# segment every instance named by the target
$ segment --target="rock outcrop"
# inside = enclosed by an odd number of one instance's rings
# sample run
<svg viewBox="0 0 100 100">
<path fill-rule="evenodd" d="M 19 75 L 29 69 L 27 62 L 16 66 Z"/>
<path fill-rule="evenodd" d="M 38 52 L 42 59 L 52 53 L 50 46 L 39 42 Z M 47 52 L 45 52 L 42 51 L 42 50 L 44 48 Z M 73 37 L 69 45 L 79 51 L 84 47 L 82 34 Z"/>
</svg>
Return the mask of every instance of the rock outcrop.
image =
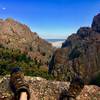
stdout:
<svg viewBox="0 0 100 100">
<path fill-rule="evenodd" d="M 98 84 L 100 87 L 100 14 L 98 14 L 98 15 L 94 17 L 92 25 L 92 27 L 82 27 L 78 30 L 76 34 L 73 34 L 67 38 L 67 40 L 62 44 L 62 48 L 56 50 L 52 58 L 50 63 L 49 70 L 55 77 L 61 80 L 66 80 L 70 81 L 76 76 L 81 76 L 85 83 Z"/>
<path fill-rule="evenodd" d="M 20 52 L 24 52 L 32 58 L 37 58 L 35 59 L 40 60 L 45 63 L 47 62 L 47 60 L 51 54 L 53 49 L 52 48 L 51 44 L 42 39 L 38 36 L 36 32 L 32 32 L 27 26 L 16 21 L 10 18 L 9 18 L 5 20 L 2 20 L 1 18 L 0 23 L 0 45 L 1 43 L 4 47 L 14 49 L 18 49 L 22 51 Z"/>
<path fill-rule="evenodd" d="M 94 16 L 94 18 L 92 24 L 92 29 L 97 32 L 100 33 L 100 12 L 98 15 Z"/>
<path fill-rule="evenodd" d="M 69 88 L 69 84 L 71 83 L 67 82 L 53 81 L 49 81 L 45 79 L 38 77 L 30 77 L 26 76 L 25 79 L 29 84 L 31 93 L 31 100 L 58 100 L 59 97 L 63 90 L 64 92 L 65 88 L 67 90 Z M 100 87 L 99 87 L 92 85 L 86 85 L 82 91 L 81 92 L 79 96 L 78 95 L 76 100 L 99 100 L 100 98 Z M 5 76 L 5 77 L 0 78 L 0 100 L 12 100 L 12 99 L 14 95 L 11 90 L 9 86 L 9 76 Z"/>
</svg>

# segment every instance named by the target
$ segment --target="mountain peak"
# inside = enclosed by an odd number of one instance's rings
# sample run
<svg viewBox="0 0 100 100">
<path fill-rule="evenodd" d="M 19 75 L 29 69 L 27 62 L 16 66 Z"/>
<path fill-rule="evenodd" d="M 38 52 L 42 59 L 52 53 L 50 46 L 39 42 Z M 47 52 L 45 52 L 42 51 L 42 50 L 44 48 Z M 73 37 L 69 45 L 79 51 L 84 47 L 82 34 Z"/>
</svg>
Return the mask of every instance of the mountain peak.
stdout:
<svg viewBox="0 0 100 100">
<path fill-rule="evenodd" d="M 100 13 L 98 14 L 95 16 L 94 16 L 92 24 L 92 29 L 97 32 L 100 33 Z"/>
<path fill-rule="evenodd" d="M 18 49 L 22 51 L 23 52 L 27 52 L 27 54 L 28 54 L 33 58 L 35 58 L 36 56 L 36 58 L 44 60 L 43 63 L 44 61 L 46 62 L 47 57 L 51 56 L 47 54 L 50 54 L 52 50 L 52 45 L 51 47 L 50 43 L 47 42 L 41 38 L 40 38 L 36 32 L 32 32 L 28 26 L 17 21 L 16 21 L 12 18 L 7 18 L 6 20 L 2 20 L 0 23 L 0 44 L 3 44 L 3 46 L 9 48 L 14 49 Z M 36 54 L 37 54 L 36 52 L 38 52 L 39 56 L 38 54 L 38 58 Z M 40 58 L 43 56 L 44 58 L 45 59 Z M 44 53 L 45 55 L 44 57 L 43 55 Z M 31 51 L 30 49 L 31 47 Z M 33 53 L 30 53 L 31 52 Z"/>
</svg>

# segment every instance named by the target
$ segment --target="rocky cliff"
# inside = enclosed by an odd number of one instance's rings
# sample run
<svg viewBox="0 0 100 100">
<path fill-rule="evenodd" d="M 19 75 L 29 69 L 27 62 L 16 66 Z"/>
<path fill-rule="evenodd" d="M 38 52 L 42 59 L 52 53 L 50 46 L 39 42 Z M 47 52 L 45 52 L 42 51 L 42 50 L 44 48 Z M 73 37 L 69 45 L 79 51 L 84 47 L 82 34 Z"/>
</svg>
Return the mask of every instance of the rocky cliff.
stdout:
<svg viewBox="0 0 100 100">
<path fill-rule="evenodd" d="M 91 27 L 82 27 L 76 32 L 78 33 L 73 34 L 67 38 L 65 42 L 62 44 L 62 48 L 56 50 L 51 60 L 49 68 L 49 72 L 53 74 L 57 79 L 64 80 L 68 80 L 68 81 L 72 80 L 73 77 L 77 76 L 81 76 L 83 80 L 87 83 L 89 83 L 98 84 L 100 87 L 100 13 L 93 18 L 93 21 Z"/>
<path fill-rule="evenodd" d="M 44 40 L 39 37 L 36 32 L 32 32 L 27 26 L 16 21 L 10 18 L 6 19 L 7 20 L 0 19 L 0 44 L 2 44 L 5 48 L 18 49 L 22 51 L 20 52 L 24 52 L 32 58 L 37 58 L 35 59 L 40 60 L 45 63 L 47 62 L 47 60 L 51 54 L 52 50 L 52 48 L 51 44 L 48 43 Z"/>
<path fill-rule="evenodd" d="M 68 90 L 69 86 L 70 83 L 68 82 L 53 81 L 49 81 L 45 79 L 38 77 L 30 77 L 26 76 L 25 79 L 29 84 L 31 93 L 31 100 L 58 100 L 59 96 L 61 95 L 62 91 L 66 90 L 64 89 Z M 100 87 L 99 87 L 92 85 L 86 85 L 81 92 L 79 96 L 77 96 L 76 100 L 99 100 L 100 98 Z M 12 99 L 14 95 L 11 90 L 9 86 L 9 76 L 5 76 L 5 77 L 0 78 L 0 100 L 12 100 Z"/>
</svg>

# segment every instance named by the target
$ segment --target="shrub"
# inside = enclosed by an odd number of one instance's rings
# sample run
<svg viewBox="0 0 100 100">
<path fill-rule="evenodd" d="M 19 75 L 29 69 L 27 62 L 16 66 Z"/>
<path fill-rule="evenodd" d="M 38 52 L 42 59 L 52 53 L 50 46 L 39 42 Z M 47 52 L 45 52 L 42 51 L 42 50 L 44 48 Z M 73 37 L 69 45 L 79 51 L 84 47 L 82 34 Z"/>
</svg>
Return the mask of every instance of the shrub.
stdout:
<svg viewBox="0 0 100 100">
<path fill-rule="evenodd" d="M 16 50 L 5 48 L 1 46 L 0 47 L 0 75 L 5 75 L 10 73 L 10 71 L 13 67 L 20 66 L 23 70 L 25 74 L 25 75 L 32 76 L 37 76 L 42 77 L 48 79 L 52 79 L 54 78 L 50 75 L 48 75 L 48 70 L 42 67 L 39 67 L 42 65 L 34 59 L 35 60 L 33 60 L 25 54 L 23 52 L 22 54 L 20 50 Z"/>
</svg>

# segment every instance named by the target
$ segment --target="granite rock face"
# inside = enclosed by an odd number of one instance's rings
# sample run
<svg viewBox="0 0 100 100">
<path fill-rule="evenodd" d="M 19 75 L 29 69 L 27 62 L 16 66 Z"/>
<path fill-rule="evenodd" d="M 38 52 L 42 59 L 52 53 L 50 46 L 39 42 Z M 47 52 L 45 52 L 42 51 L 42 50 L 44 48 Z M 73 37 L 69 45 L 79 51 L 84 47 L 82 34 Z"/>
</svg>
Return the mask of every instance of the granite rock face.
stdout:
<svg viewBox="0 0 100 100">
<path fill-rule="evenodd" d="M 60 100 L 58 99 L 62 91 L 66 90 L 64 89 L 68 90 L 70 83 L 68 82 L 53 81 L 49 81 L 45 79 L 38 77 L 31 77 L 25 76 L 25 80 L 29 83 L 31 95 L 31 99 L 29 100 Z M 100 98 L 100 87 L 98 87 L 94 85 L 86 85 L 80 93 L 81 94 L 77 96 L 76 100 L 99 100 Z M 11 90 L 9 86 L 9 76 L 5 76 L 1 78 L 0 79 L 0 100 L 12 100 L 12 99 L 14 95 Z"/>
<path fill-rule="evenodd" d="M 100 87 L 100 30 L 99 32 L 100 28 L 100 14 L 98 14 L 98 15 L 94 17 L 92 25 L 92 27 L 82 27 L 76 32 L 78 33 L 73 34 L 67 38 L 65 42 L 62 44 L 62 48 L 56 50 L 51 60 L 49 65 L 49 69 L 50 73 L 52 73 L 57 79 L 70 81 L 76 76 L 81 76 L 85 83 L 90 84 L 88 83 L 95 84 L 99 83 L 98 84 Z"/>
<path fill-rule="evenodd" d="M 9 18 L 5 20 L 0 20 L 0 45 L 1 43 L 4 47 L 14 49 L 18 49 L 22 51 L 20 52 L 24 52 L 32 58 L 37 58 L 38 60 L 42 60 L 42 62 L 46 63 L 47 61 L 47 60 L 51 54 L 53 49 L 52 48 L 51 44 L 47 42 L 38 36 L 36 32 L 32 32 L 27 26 L 16 21 L 10 18 Z"/>
<path fill-rule="evenodd" d="M 92 24 L 92 29 L 97 32 L 100 33 L 100 12 L 98 15 L 94 16 Z"/>
</svg>

